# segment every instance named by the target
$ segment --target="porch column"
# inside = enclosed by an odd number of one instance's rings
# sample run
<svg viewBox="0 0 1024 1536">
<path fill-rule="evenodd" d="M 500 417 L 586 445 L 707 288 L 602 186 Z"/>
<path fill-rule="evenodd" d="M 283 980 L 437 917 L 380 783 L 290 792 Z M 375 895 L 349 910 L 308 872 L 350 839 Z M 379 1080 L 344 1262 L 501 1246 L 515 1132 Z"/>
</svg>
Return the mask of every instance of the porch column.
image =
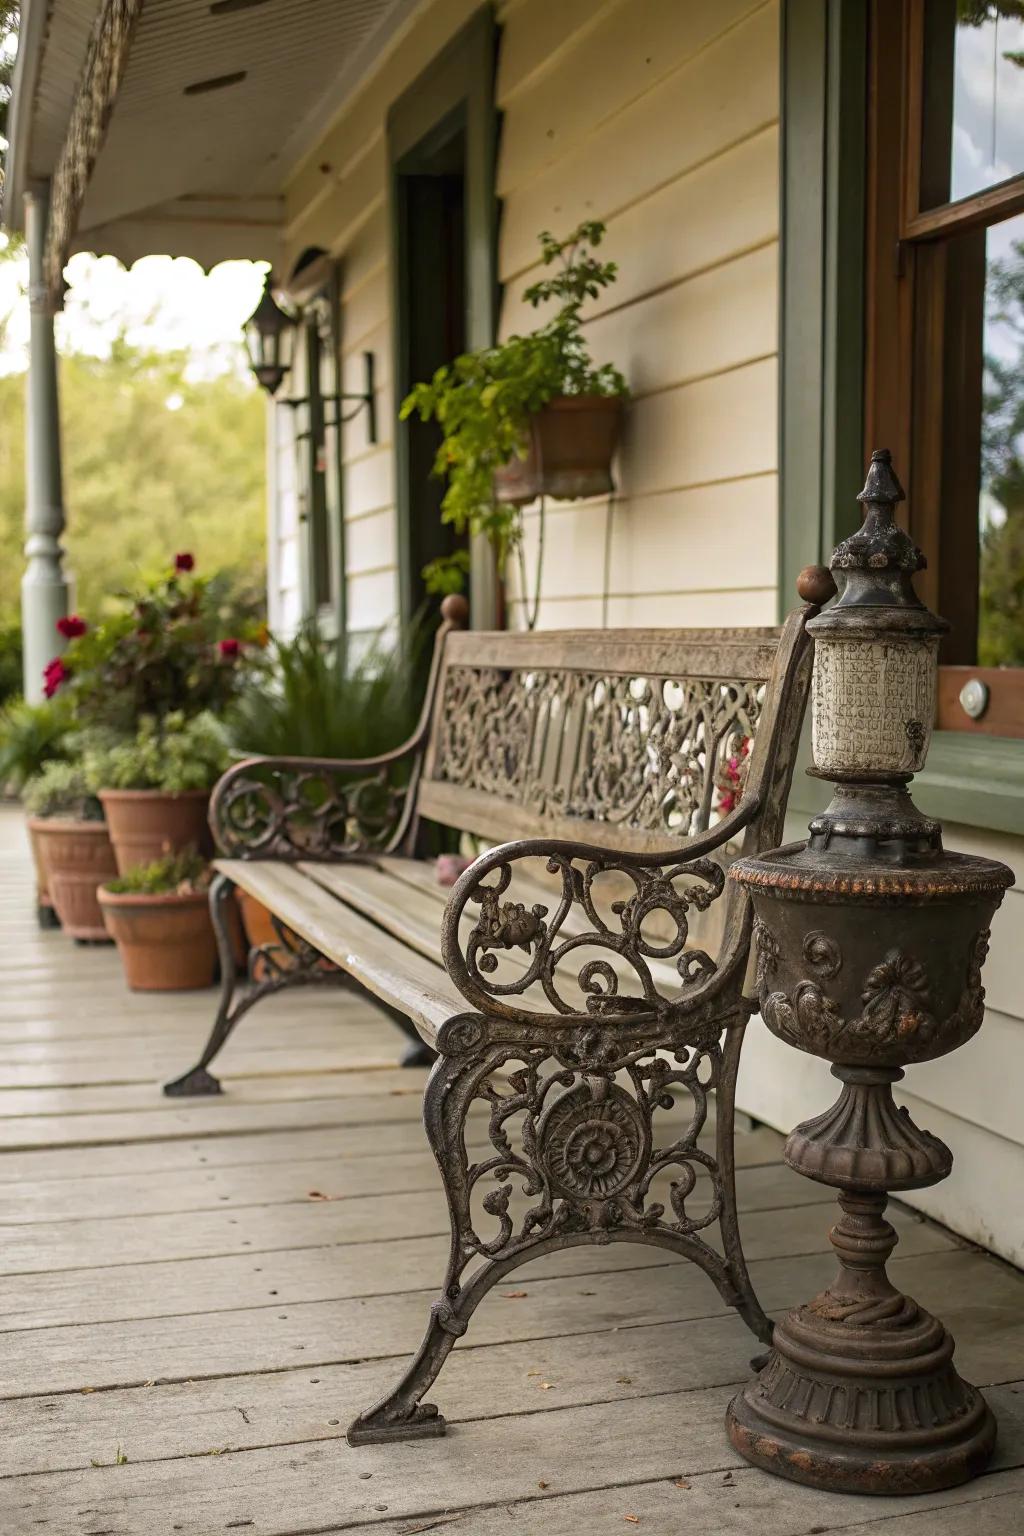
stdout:
<svg viewBox="0 0 1024 1536">
<path fill-rule="evenodd" d="M 63 645 L 54 625 L 68 610 L 68 584 L 62 568 L 63 554 L 61 539 L 65 525 L 62 486 L 59 408 L 53 317 L 57 308 L 44 277 L 44 256 L 50 197 L 46 188 L 25 194 L 25 227 L 29 261 L 30 339 L 26 418 L 27 436 L 26 475 L 26 570 L 22 581 L 23 681 L 25 699 L 35 702 L 43 697 L 43 669 Z"/>
</svg>

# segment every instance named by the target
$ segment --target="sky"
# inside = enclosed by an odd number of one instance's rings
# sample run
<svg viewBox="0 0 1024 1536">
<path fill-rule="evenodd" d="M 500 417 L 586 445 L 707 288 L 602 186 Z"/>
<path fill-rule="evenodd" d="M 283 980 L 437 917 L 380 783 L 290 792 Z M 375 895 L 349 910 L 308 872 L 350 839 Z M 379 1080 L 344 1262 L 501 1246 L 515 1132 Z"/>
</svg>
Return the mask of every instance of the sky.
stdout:
<svg viewBox="0 0 1024 1536">
<path fill-rule="evenodd" d="M 190 258 L 144 257 L 128 271 L 114 258 L 81 253 L 72 257 L 65 271 L 69 285 L 64 311 L 56 320 L 58 346 L 103 356 L 108 355 L 113 339 L 123 332 L 130 343 L 165 350 L 184 348 L 192 353 L 188 373 L 197 378 L 225 372 L 245 373 L 246 363 L 241 343 L 241 326 L 259 301 L 266 265 L 241 261 L 223 262 L 207 275 Z M 8 317 L 0 347 L 0 373 L 23 371 L 27 362 L 29 319 L 27 296 L 27 260 L 24 255 L 0 264 L 0 317 Z"/>
</svg>

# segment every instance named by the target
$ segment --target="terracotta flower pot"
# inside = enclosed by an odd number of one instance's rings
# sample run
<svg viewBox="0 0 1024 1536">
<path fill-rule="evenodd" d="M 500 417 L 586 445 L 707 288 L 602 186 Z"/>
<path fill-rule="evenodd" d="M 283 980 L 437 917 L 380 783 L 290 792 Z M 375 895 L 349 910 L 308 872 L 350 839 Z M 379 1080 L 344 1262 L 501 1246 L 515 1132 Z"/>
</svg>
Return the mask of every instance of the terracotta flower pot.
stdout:
<svg viewBox="0 0 1024 1536">
<path fill-rule="evenodd" d="M 155 895 L 136 893 L 115 893 L 104 887 L 99 892 L 99 901 L 109 934 L 117 944 L 128 988 L 139 991 L 173 991 L 206 988 L 214 983 L 217 955 L 207 893 L 181 894 L 174 892 Z"/>
<path fill-rule="evenodd" d="M 29 840 L 36 880 L 36 901 L 40 927 L 59 927 L 60 923 L 47 887 L 47 877 L 41 838 L 38 833 L 36 819 L 28 818 L 27 825 Z"/>
<path fill-rule="evenodd" d="M 104 940 L 108 938 L 97 896 L 98 887 L 117 873 L 114 852 L 104 822 L 53 817 L 29 819 L 30 836 L 39 850 L 47 889 L 63 928 L 73 939 Z"/>
<path fill-rule="evenodd" d="M 118 873 L 124 874 L 130 869 L 192 847 L 204 855 L 212 854 L 212 840 L 207 821 L 209 791 L 192 791 L 174 795 L 157 790 L 102 789 L 99 793 L 116 856 Z"/>
<path fill-rule="evenodd" d="M 242 923 L 249 948 L 254 949 L 279 942 L 277 934 L 272 924 L 270 910 L 257 899 L 236 887 L 235 895 L 241 914 Z"/>
<path fill-rule="evenodd" d="M 592 396 L 555 397 L 531 418 L 527 457 L 513 459 L 495 474 L 495 492 L 498 502 L 523 505 L 544 494 L 559 499 L 575 499 L 605 494 L 615 489 L 610 468 L 619 439 L 624 408 L 622 397 Z"/>
</svg>

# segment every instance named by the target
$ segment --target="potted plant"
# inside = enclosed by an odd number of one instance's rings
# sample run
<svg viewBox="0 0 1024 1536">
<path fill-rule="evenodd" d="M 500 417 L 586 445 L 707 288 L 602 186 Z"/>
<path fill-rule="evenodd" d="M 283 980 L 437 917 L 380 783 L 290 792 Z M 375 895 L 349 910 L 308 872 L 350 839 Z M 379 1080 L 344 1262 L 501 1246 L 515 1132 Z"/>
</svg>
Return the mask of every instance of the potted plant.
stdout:
<svg viewBox="0 0 1024 1536">
<path fill-rule="evenodd" d="M 314 625 L 306 625 L 288 639 L 273 637 L 259 659 L 256 684 L 238 695 L 226 719 L 231 745 L 240 756 L 295 757 L 350 759 L 373 757 L 395 748 L 412 733 L 420 710 L 417 683 L 426 634 L 415 624 L 393 646 L 379 642 L 356 651 L 323 637 Z M 254 948 L 279 942 L 266 908 L 259 901 L 236 888 L 236 896 L 249 945 Z"/>
<path fill-rule="evenodd" d="M 460 533 L 485 534 L 493 544 L 500 573 L 513 551 L 522 559 L 521 506 L 541 496 L 569 499 L 602 494 L 614 489 L 611 470 L 628 389 L 622 374 L 612 364 L 594 365 L 583 337 L 582 307 L 617 279 L 616 263 L 600 261 L 594 253 L 604 236 L 604 224 L 587 220 L 561 241 L 545 231 L 540 237 L 542 263 L 558 270 L 524 290 L 524 297 L 534 308 L 557 301 L 555 314 L 535 331 L 459 357 L 412 390 L 400 407 L 403 420 L 415 412 L 424 420 L 436 420 L 443 434 L 433 471 L 448 480 L 441 517 Z M 464 553 L 432 562 L 424 572 L 430 590 L 449 591 L 461 588 L 467 563 Z"/>
<path fill-rule="evenodd" d="M 172 570 L 128 597 L 123 610 L 96 627 L 78 620 L 66 651 L 47 666 L 45 682 L 47 693 L 65 698 L 76 726 L 93 745 L 87 755 L 89 779 L 104 804 L 121 871 L 134 861 L 149 862 L 164 853 L 205 844 L 208 792 L 227 763 L 226 745 L 213 716 L 226 710 L 246 674 L 249 643 L 259 644 L 255 621 L 245 620 L 243 636 L 222 634 L 225 617 L 234 611 L 223 578 L 196 577 L 191 554 L 178 554 Z"/>
<path fill-rule="evenodd" d="M 210 791 L 230 762 L 226 733 L 217 718 L 209 711 L 190 718 L 177 710 L 162 717 L 143 716 L 134 737 L 93 740 L 85 749 L 83 764 L 86 780 L 101 801 L 120 873 L 189 848 L 212 851 L 207 821 Z"/>
<path fill-rule="evenodd" d="M 17 697 L 7 702 L 0 711 L 0 793 L 21 795 L 30 779 L 39 774 L 48 762 L 66 760 L 69 754 L 69 735 L 70 723 L 66 707 L 56 699 L 33 705 Z M 28 822 L 29 839 L 35 868 L 37 909 L 40 925 L 46 927 L 59 926 L 59 920 L 48 891 L 40 834 L 34 829 L 34 820 Z"/>
<path fill-rule="evenodd" d="M 80 763 L 53 760 L 25 785 L 23 800 L 29 816 L 29 831 L 39 851 L 46 886 L 63 929 L 77 940 L 106 941 L 107 933 L 97 899 L 97 888 L 117 870 L 100 803 L 90 789 Z"/>
<path fill-rule="evenodd" d="M 166 991 L 193 990 L 213 985 L 218 954 L 209 909 L 210 870 L 206 862 L 193 848 L 134 867 L 105 883 L 98 894 L 108 933 L 116 942 L 128 987 L 135 991 Z"/>
</svg>

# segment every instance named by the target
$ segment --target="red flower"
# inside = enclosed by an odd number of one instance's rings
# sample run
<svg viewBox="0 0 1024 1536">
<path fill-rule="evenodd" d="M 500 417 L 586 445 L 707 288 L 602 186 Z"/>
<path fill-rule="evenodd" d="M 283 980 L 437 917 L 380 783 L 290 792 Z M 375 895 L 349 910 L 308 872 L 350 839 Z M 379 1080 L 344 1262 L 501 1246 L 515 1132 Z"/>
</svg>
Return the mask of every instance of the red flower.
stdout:
<svg viewBox="0 0 1024 1536">
<path fill-rule="evenodd" d="M 194 569 L 195 563 L 194 556 L 190 553 L 186 552 L 182 552 L 175 555 L 174 567 L 177 572 L 190 572 Z"/>
<path fill-rule="evenodd" d="M 56 657 L 48 663 L 43 673 L 44 681 L 44 696 L 51 699 L 61 686 L 71 675 L 62 658 Z"/>
<path fill-rule="evenodd" d="M 57 619 L 56 630 L 61 636 L 68 639 L 73 639 L 85 634 L 88 627 L 85 621 L 77 614 Z"/>
<path fill-rule="evenodd" d="M 225 659 L 234 659 L 239 655 L 241 647 L 241 642 L 236 638 L 222 638 L 218 643 L 218 650 L 221 657 Z"/>
</svg>

